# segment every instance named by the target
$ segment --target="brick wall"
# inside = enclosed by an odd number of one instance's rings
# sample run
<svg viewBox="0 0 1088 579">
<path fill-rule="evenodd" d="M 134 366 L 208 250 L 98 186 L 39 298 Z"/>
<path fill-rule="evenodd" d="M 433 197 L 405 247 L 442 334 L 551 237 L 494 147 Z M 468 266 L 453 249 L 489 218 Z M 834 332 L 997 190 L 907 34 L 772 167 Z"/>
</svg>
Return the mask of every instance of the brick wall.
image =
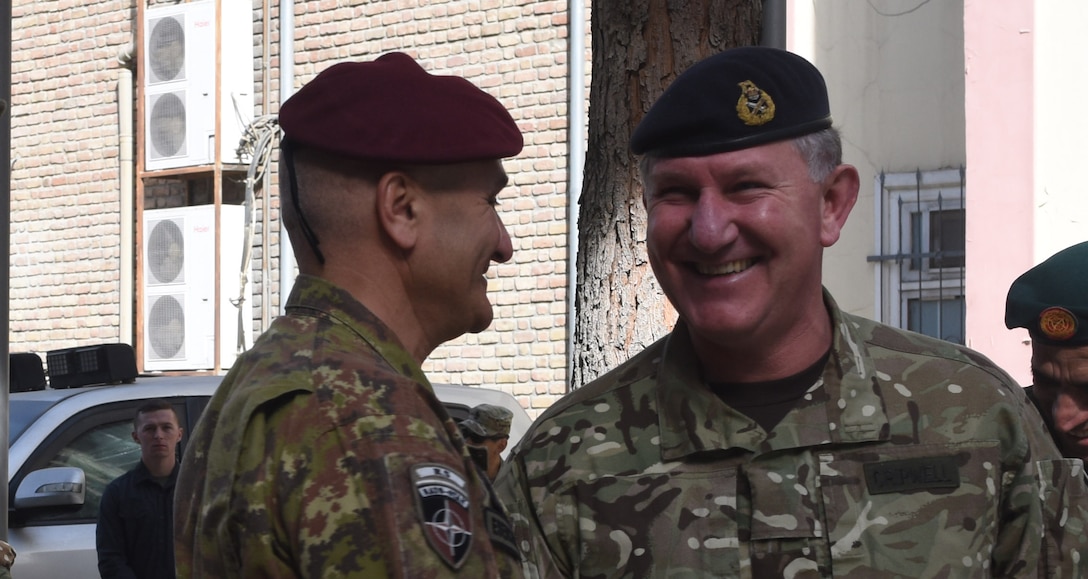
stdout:
<svg viewBox="0 0 1088 579">
<path fill-rule="evenodd" d="M 512 184 L 500 197 L 500 213 L 514 240 L 513 260 L 492 268 L 490 286 L 496 321 L 482 334 L 465 336 L 436 350 L 424 367 L 432 381 L 484 386 L 512 392 L 534 416 L 565 391 L 566 362 L 567 190 L 567 2 L 516 0 L 335 2 L 326 0 L 295 3 L 295 89 L 334 62 L 350 59 L 368 60 L 395 49 L 413 55 L 432 73 L 463 75 L 501 100 L 525 134 L 525 151 L 505 164 Z M 11 351 L 38 351 L 118 340 L 120 307 L 120 266 L 120 214 L 117 83 L 122 67 L 116 56 L 135 39 L 136 4 L 124 1 L 77 2 L 14 0 L 13 23 Z M 256 334 L 279 311 L 278 200 L 273 174 L 269 191 L 255 191 L 255 236 L 251 278 Z M 279 98 L 278 5 L 270 1 L 266 23 L 263 2 L 253 2 L 255 116 L 275 112 Z M 149 208 L 210 202 L 211 182 L 207 175 L 143 181 L 144 205 Z M 235 182 L 223 184 L 224 202 L 243 203 L 245 191 Z"/>
</svg>

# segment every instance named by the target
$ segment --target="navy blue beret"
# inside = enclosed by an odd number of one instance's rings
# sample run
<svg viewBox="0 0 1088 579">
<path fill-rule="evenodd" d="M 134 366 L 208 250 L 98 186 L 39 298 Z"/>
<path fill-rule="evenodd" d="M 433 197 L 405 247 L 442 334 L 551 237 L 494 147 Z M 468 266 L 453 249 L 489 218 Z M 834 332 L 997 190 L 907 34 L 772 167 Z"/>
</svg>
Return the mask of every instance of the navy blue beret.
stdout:
<svg viewBox="0 0 1088 579">
<path fill-rule="evenodd" d="M 702 60 L 680 74 L 653 105 L 634 131 L 630 145 L 632 152 L 663 157 L 702 156 L 741 149 L 816 132 L 830 127 L 832 123 L 825 81 L 819 71 L 804 58 L 781 49 L 752 46 L 729 49 Z"/>
<path fill-rule="evenodd" d="M 1007 328 L 1024 327 L 1034 340 L 1058 346 L 1079 346 L 1088 344 L 1088 242 L 1082 242 L 1059 252 L 1029 270 L 1016 279 L 1011 286 L 1007 298 L 1005 321 Z"/>
<path fill-rule="evenodd" d="M 461 77 L 433 75 L 427 72 L 407 54 L 393 52 L 372 61 L 338 63 L 324 70 L 284 102 L 279 113 L 279 124 L 288 142 L 336 153 L 350 158 L 424 164 L 444 164 L 513 157 L 523 149 L 522 134 L 509 113 L 497 99 Z"/>
</svg>

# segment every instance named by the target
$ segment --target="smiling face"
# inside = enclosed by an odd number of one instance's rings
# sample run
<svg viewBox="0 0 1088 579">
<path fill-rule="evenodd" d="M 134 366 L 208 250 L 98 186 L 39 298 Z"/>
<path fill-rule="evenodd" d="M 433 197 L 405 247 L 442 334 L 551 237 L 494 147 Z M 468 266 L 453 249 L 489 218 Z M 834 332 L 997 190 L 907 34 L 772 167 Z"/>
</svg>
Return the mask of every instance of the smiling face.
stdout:
<svg viewBox="0 0 1088 579">
<path fill-rule="evenodd" d="M 421 319 L 434 328 L 430 332 L 438 344 L 467 332 L 479 333 L 489 326 L 493 317 L 492 307 L 487 295 L 488 283 L 487 272 L 492 262 L 504 263 L 512 257 L 512 241 L 497 212 L 497 196 L 507 184 L 507 178 L 500 161 L 486 161 L 443 168 L 436 174 L 421 180 L 427 190 L 426 223 L 411 259 L 413 304 Z M 442 178 L 443 182 L 439 187 L 425 186 L 436 177 Z"/>
<path fill-rule="evenodd" d="M 1033 392 L 1043 410 L 1049 409 L 1052 422 L 1058 438 L 1057 443 L 1065 456 L 1088 459 L 1088 346 L 1070 347 L 1060 347 L 1034 342 L 1032 360 Z"/>
<path fill-rule="evenodd" d="M 779 350 L 795 349 L 799 342 L 824 341 L 829 335 L 826 310 L 822 300 L 821 278 L 822 250 L 836 241 L 857 193 L 856 170 L 841 164 L 823 183 L 813 183 L 803 157 L 789 140 L 751 148 L 701 157 L 663 159 L 653 162 L 645 176 L 645 202 L 648 214 L 647 246 L 650 263 L 666 294 L 690 329 L 694 345 L 704 361 L 714 352 L 732 349 L 769 357 Z M 802 349 L 806 358 L 812 350 L 822 354 L 828 344 L 812 344 Z"/>
</svg>

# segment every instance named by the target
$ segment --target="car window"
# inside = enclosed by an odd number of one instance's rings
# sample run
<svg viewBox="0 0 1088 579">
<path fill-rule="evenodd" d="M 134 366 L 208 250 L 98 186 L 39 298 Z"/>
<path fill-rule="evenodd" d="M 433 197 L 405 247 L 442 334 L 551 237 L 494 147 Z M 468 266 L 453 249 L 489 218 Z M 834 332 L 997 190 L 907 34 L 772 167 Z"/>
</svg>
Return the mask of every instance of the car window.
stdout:
<svg viewBox="0 0 1088 579">
<path fill-rule="evenodd" d="M 140 458 L 140 447 L 132 437 L 132 420 L 136 410 L 146 399 L 111 403 L 83 411 L 63 423 L 38 449 L 13 480 L 12 491 L 30 471 L 48 467 L 67 466 L 81 468 L 86 475 L 85 502 L 80 509 L 31 509 L 27 512 L 16 512 L 15 525 L 24 526 L 96 522 L 103 489 L 114 479 L 136 466 Z M 200 413 L 208 402 L 208 395 L 171 399 L 180 421 L 185 429 L 185 435 L 182 440 L 182 449 Z"/>
<path fill-rule="evenodd" d="M 40 522 L 55 519 L 96 519 L 102 495 L 106 486 L 113 480 L 136 466 L 140 459 L 140 447 L 132 438 L 132 422 L 127 419 L 93 427 L 63 447 L 49 461 L 47 467 L 77 467 L 85 472 L 85 504 L 75 513 L 42 513 L 33 519 Z"/>
<path fill-rule="evenodd" d="M 38 419 L 38 418 L 55 403 L 51 401 L 9 399 L 9 445 L 14 443 L 31 423 Z"/>
<path fill-rule="evenodd" d="M 455 403 L 445 403 L 443 404 L 451 418 L 458 423 L 468 418 L 470 414 L 470 408 L 466 405 Z"/>
</svg>

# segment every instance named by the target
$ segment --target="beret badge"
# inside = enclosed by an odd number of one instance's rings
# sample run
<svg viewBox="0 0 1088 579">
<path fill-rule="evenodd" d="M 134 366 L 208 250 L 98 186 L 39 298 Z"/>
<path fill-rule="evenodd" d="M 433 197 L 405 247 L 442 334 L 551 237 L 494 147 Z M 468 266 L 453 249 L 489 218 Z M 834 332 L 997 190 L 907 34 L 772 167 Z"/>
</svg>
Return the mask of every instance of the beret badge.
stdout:
<svg viewBox="0 0 1088 579">
<path fill-rule="evenodd" d="M 738 116 L 747 126 L 760 126 L 774 119 L 775 113 L 775 105 L 770 95 L 758 87 L 750 79 L 738 83 L 741 88 L 741 94 L 736 106 Z"/>
<path fill-rule="evenodd" d="M 1053 340 L 1067 340 L 1073 337 L 1077 331 L 1077 318 L 1067 309 L 1060 307 L 1049 307 L 1041 312 L 1039 318 L 1039 328 L 1041 333 L 1047 338 Z"/>
</svg>

